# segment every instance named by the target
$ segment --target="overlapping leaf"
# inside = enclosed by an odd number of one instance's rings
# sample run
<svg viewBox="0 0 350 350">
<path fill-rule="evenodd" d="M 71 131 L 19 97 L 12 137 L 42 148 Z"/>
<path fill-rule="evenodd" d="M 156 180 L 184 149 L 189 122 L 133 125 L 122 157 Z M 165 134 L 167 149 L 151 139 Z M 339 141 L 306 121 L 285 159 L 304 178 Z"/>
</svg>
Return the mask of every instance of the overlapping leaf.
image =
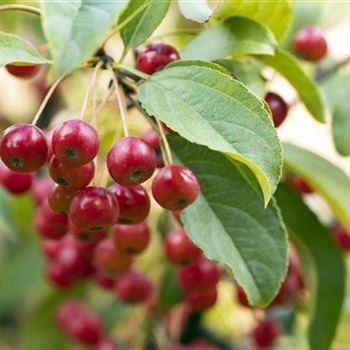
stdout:
<svg viewBox="0 0 350 350">
<path fill-rule="evenodd" d="M 182 0 L 178 0 L 179 8 L 184 17 L 190 20 L 201 23 L 208 21 L 211 16 L 213 12 L 212 8 L 208 5 L 208 1 L 206 0 L 198 0 L 194 1 Z"/>
</svg>

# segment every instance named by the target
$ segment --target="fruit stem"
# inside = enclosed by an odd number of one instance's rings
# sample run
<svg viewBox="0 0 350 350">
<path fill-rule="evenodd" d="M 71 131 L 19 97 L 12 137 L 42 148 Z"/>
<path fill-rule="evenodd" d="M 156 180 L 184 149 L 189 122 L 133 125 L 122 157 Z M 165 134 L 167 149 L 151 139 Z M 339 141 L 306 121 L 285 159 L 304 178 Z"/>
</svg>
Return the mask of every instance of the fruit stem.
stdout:
<svg viewBox="0 0 350 350">
<path fill-rule="evenodd" d="M 42 14 L 40 9 L 35 7 L 25 5 L 17 4 L 9 4 L 7 5 L 1 5 L 0 8 L 0 12 L 5 11 L 13 11 L 11 10 L 18 11 L 22 11 L 37 15 L 41 16 L 40 15 Z"/>
<path fill-rule="evenodd" d="M 126 115 L 124 107 L 124 104 L 119 84 L 112 66 L 110 65 L 109 64 L 109 69 L 112 75 L 112 79 L 115 90 L 115 93 L 119 109 L 122 122 L 123 129 L 125 137 L 129 136 L 128 135 L 128 131 L 127 124 Z"/>
<path fill-rule="evenodd" d="M 173 164 L 173 160 L 169 144 L 167 139 L 162 125 L 158 118 L 155 118 L 159 132 L 163 146 L 164 146 L 165 152 L 166 157 L 168 165 L 169 165 Z"/>
<path fill-rule="evenodd" d="M 52 84 L 45 97 L 35 115 L 32 121 L 32 125 L 36 125 L 40 117 L 50 98 L 56 89 L 60 82 L 64 79 L 65 75 L 64 75 L 58 79 Z"/>
<path fill-rule="evenodd" d="M 139 70 L 129 66 L 128 65 L 114 64 L 113 67 L 122 71 L 120 72 L 123 73 L 128 76 L 132 79 L 135 80 L 132 75 L 133 75 L 141 79 L 147 80 L 150 76 L 147 74 L 140 71 Z M 131 73 L 131 75 L 129 74 L 127 73 Z"/>
<path fill-rule="evenodd" d="M 321 70 L 321 68 L 317 73 L 316 71 L 315 80 L 318 82 L 320 82 L 328 78 L 335 73 L 340 69 L 346 65 L 350 63 L 350 55 L 349 55 L 342 60 L 332 65 L 325 69 Z"/>
<path fill-rule="evenodd" d="M 89 80 L 86 92 L 83 103 L 80 115 L 80 119 L 84 119 L 84 117 L 86 110 L 88 102 L 88 101 L 92 87 L 95 83 L 97 75 L 98 72 L 103 63 L 101 60 L 100 62 L 98 62 L 93 71 Z"/>
</svg>

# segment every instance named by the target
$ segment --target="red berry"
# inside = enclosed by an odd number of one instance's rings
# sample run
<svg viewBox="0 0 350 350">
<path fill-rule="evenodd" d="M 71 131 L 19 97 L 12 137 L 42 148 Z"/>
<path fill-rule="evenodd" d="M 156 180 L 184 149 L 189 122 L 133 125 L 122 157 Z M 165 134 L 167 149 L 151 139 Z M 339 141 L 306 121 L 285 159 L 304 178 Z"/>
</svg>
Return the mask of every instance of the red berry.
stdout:
<svg viewBox="0 0 350 350">
<path fill-rule="evenodd" d="M 119 213 L 118 223 L 123 224 L 136 224 L 141 222 L 145 220 L 149 214 L 150 208 L 150 200 L 148 194 L 146 190 L 143 186 L 139 185 L 128 187 L 117 184 L 113 184 L 109 189 L 116 197 L 119 204 L 120 214 Z"/>
<path fill-rule="evenodd" d="M 191 293 L 187 295 L 186 300 L 190 306 L 192 310 L 192 311 L 197 312 L 202 311 L 211 307 L 214 306 L 217 300 L 218 295 L 217 294 L 217 289 L 214 287 L 213 289 L 208 291 L 196 293 Z"/>
<path fill-rule="evenodd" d="M 0 151 L 0 156 L 3 161 L 11 170 L 19 172 L 31 172 L 35 171 L 45 164 L 48 152 L 48 147 L 45 135 L 40 129 L 33 125 L 29 124 L 16 124 L 4 130 L 4 134 L 1 140 Z"/>
<path fill-rule="evenodd" d="M 142 222 L 137 224 L 131 225 L 115 225 L 113 231 L 114 242 L 118 249 L 128 254 L 139 254 L 143 252 L 147 247 L 150 241 L 150 230 L 146 222 Z"/>
<path fill-rule="evenodd" d="M 94 350 L 117 350 L 117 343 L 110 339 L 103 339 L 97 344 Z"/>
<path fill-rule="evenodd" d="M 350 251 L 350 236 L 348 232 L 344 226 L 342 224 L 338 223 L 332 228 L 331 232 L 333 235 L 339 248 L 343 250 L 344 251 Z"/>
<path fill-rule="evenodd" d="M 110 174 L 116 182 L 124 186 L 133 186 L 142 183 L 151 177 L 156 167 L 156 155 L 153 149 L 145 142 L 139 138 L 135 137 L 127 137 L 116 142 L 109 152 L 107 158 L 107 166 Z"/>
<path fill-rule="evenodd" d="M 82 243 L 85 244 L 94 244 L 100 241 L 106 237 L 107 236 L 107 232 L 106 230 L 94 231 L 85 231 L 80 229 L 69 220 L 69 232 L 77 239 Z"/>
<path fill-rule="evenodd" d="M 266 348 L 272 346 L 282 333 L 282 329 L 280 325 L 275 320 L 269 319 L 264 319 L 255 327 L 251 333 L 251 337 L 255 344 L 257 346 L 261 348 Z"/>
<path fill-rule="evenodd" d="M 70 333 L 71 337 L 81 343 L 88 345 L 96 345 L 101 338 L 102 334 L 102 322 L 98 316 L 88 311 L 86 313 L 74 318 L 70 327 Z"/>
<path fill-rule="evenodd" d="M 33 178 L 34 180 L 33 174 L 15 172 L 6 167 L 1 161 L 0 163 L 0 182 L 6 190 L 13 194 L 17 195 L 25 193 L 31 189 L 33 182 Z"/>
<path fill-rule="evenodd" d="M 63 163 L 60 162 L 56 157 L 52 157 L 52 158 L 49 164 L 49 172 L 52 179 L 59 185 L 68 191 L 77 191 L 82 189 L 89 185 L 93 178 L 95 170 L 95 166 L 93 162 L 90 162 L 79 167 L 68 167 Z"/>
<path fill-rule="evenodd" d="M 293 174 L 289 174 L 287 177 L 287 180 L 288 184 L 292 189 L 301 194 L 308 194 L 313 193 L 313 190 L 306 181 L 302 178 L 298 176 Z"/>
<path fill-rule="evenodd" d="M 112 192 L 102 187 L 88 187 L 79 192 L 72 200 L 70 208 L 70 218 L 74 224 L 80 229 L 86 231 L 100 231 L 108 228 L 112 226 L 117 222 L 119 214 L 119 207 L 118 202 Z"/>
<path fill-rule="evenodd" d="M 151 146 L 154 150 L 156 154 L 156 164 L 158 168 L 160 168 L 164 166 L 164 162 L 162 156 L 160 145 L 160 139 L 158 134 L 155 130 L 151 129 L 150 129 L 144 133 L 141 137 L 143 141 L 144 141 Z"/>
<path fill-rule="evenodd" d="M 137 59 L 136 65 L 137 69 L 143 72 L 148 74 L 152 74 L 159 70 L 163 69 L 166 65 L 180 58 L 177 51 L 174 47 L 164 44 L 160 43 L 158 44 L 152 44 L 147 46 L 139 55 Z"/>
<path fill-rule="evenodd" d="M 266 94 L 265 98 L 264 98 L 268 105 L 271 111 L 272 116 L 274 125 L 276 128 L 280 126 L 282 124 L 286 117 L 288 112 L 288 107 L 286 103 L 282 98 L 281 96 L 272 92 L 270 92 Z"/>
<path fill-rule="evenodd" d="M 176 220 L 178 224 L 182 226 L 181 215 L 181 211 L 179 210 L 175 210 L 177 211 L 172 211 L 173 216 L 175 220 Z"/>
<path fill-rule="evenodd" d="M 63 267 L 55 262 L 50 262 L 46 269 L 46 276 L 49 282 L 55 286 L 56 287 L 64 289 L 67 288 L 71 287 L 74 283 L 74 278 L 66 273 L 66 272 Z"/>
<path fill-rule="evenodd" d="M 70 328 L 72 322 L 76 317 L 86 313 L 87 309 L 85 305 L 81 302 L 74 300 L 69 300 L 60 305 L 56 312 L 56 320 L 57 324 L 63 331 L 68 332 L 69 332 Z"/>
<path fill-rule="evenodd" d="M 29 79 L 35 76 L 40 70 L 40 65 L 33 64 L 31 65 L 23 65 L 7 64 L 5 67 L 10 74 L 19 78 Z"/>
<path fill-rule="evenodd" d="M 105 272 L 113 275 L 117 275 L 128 271 L 133 261 L 132 257 L 120 251 L 114 244 L 113 240 L 111 238 L 107 238 L 99 242 L 94 251 L 93 258 L 93 263 L 96 268 Z"/>
<path fill-rule="evenodd" d="M 166 253 L 168 258 L 173 264 L 178 265 L 190 265 L 196 263 L 201 256 L 202 252 L 200 248 L 193 244 L 186 233 L 183 229 L 175 229 L 168 234 L 165 241 L 165 245 Z"/>
<path fill-rule="evenodd" d="M 42 241 L 42 253 L 46 258 L 50 260 L 54 260 L 57 255 L 57 253 L 59 249 L 60 241 L 56 240 L 46 239 Z"/>
<path fill-rule="evenodd" d="M 183 290 L 187 293 L 199 293 L 212 290 L 216 286 L 219 281 L 220 277 L 220 270 L 217 264 L 213 263 L 209 261 L 203 257 L 199 260 L 197 264 L 179 268 L 177 271 L 177 275 L 178 281 Z"/>
<path fill-rule="evenodd" d="M 36 204 L 39 205 L 46 199 L 49 193 L 53 187 L 54 186 L 54 182 L 50 179 L 45 177 L 40 177 L 42 178 L 35 178 L 35 180 L 33 184 L 32 191 L 33 197 Z"/>
<path fill-rule="evenodd" d="M 249 302 L 247 296 L 245 292 L 241 287 L 237 285 L 236 288 L 236 297 L 238 301 L 242 306 L 249 307 Z"/>
<path fill-rule="evenodd" d="M 67 214 L 69 211 L 70 204 L 75 194 L 76 193 L 72 192 L 66 190 L 58 185 L 55 185 L 50 192 L 48 196 L 48 202 L 52 210 L 59 213 Z"/>
<path fill-rule="evenodd" d="M 130 271 L 120 277 L 116 284 L 115 290 L 117 295 L 120 300 L 129 303 L 138 303 L 145 302 L 151 295 L 152 289 L 153 291 L 153 286 L 150 280 L 142 274 L 134 271 Z"/>
<path fill-rule="evenodd" d="M 58 160 L 67 166 L 73 167 L 80 166 L 88 163 L 94 159 L 98 152 L 99 146 L 99 138 L 95 129 L 87 123 L 78 119 L 73 119 L 64 122 L 55 130 L 52 136 L 52 145 L 53 151 Z"/>
<path fill-rule="evenodd" d="M 293 41 L 293 48 L 295 53 L 300 56 L 304 59 L 309 61 L 316 62 L 325 57 L 328 51 L 327 44 L 326 40 L 322 32 L 318 27 L 312 26 L 307 26 L 300 29 L 296 34 Z"/>
<path fill-rule="evenodd" d="M 196 175 L 188 168 L 176 165 L 169 165 L 160 169 L 152 184 L 152 192 L 153 196 L 158 203 L 160 205 L 166 209 L 171 210 L 180 210 L 185 208 L 196 200 L 200 191 L 200 186 Z"/>
<path fill-rule="evenodd" d="M 96 283 L 103 289 L 112 290 L 114 287 L 116 280 L 114 277 L 102 271 L 97 271 L 94 276 L 95 278 Z"/>
</svg>

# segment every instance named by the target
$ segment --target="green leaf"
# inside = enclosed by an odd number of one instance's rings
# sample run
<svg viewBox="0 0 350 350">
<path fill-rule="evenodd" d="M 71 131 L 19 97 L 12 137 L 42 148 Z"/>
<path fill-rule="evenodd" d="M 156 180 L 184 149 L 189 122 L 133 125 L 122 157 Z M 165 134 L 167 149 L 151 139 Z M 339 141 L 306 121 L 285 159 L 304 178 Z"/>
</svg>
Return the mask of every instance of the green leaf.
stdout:
<svg viewBox="0 0 350 350">
<path fill-rule="evenodd" d="M 0 32 L 0 68 L 7 64 L 11 63 L 22 64 L 45 64 L 50 62 L 43 57 L 42 57 L 38 51 L 29 43 L 18 36 L 11 34 Z"/>
<path fill-rule="evenodd" d="M 334 144 L 338 153 L 344 156 L 350 156 L 350 140 L 349 136 L 350 132 L 350 108 L 349 104 L 350 96 L 350 75 L 337 75 L 323 84 L 325 93 L 332 117 L 332 135 Z"/>
<path fill-rule="evenodd" d="M 229 17 L 236 16 L 246 17 L 256 21 L 270 28 L 278 40 L 281 40 L 288 29 L 292 18 L 292 6 L 289 0 L 270 1 L 268 2 L 262 1 L 240 0 L 234 1 L 222 1 L 218 8 L 214 13 L 212 17 L 213 22 L 222 21 Z"/>
<path fill-rule="evenodd" d="M 169 9 L 170 4 L 170 0 L 164 0 L 160 1 L 154 0 L 131 0 L 126 8 L 120 16 L 119 23 L 121 23 L 131 16 L 135 14 L 136 11 L 140 11 L 141 6 L 145 8 L 129 22 L 121 31 L 121 36 L 126 47 L 128 48 L 137 46 L 143 43 L 153 32 L 159 25 Z"/>
<path fill-rule="evenodd" d="M 186 45 L 181 53 L 181 58 L 186 59 L 190 59 L 213 60 L 236 55 L 254 54 L 273 55 L 277 44 L 273 35 L 268 28 L 256 22 L 246 18 L 239 17 L 227 18 L 224 22 L 203 32 L 198 35 Z"/>
<path fill-rule="evenodd" d="M 56 1 L 49 1 L 41 0 L 43 28 L 47 39 L 49 43 L 54 62 L 52 74 L 53 78 L 57 78 L 63 75 L 71 72 L 78 67 L 96 51 L 106 37 L 112 25 L 116 23 L 118 18 L 119 13 L 125 2 L 124 0 L 114 1 L 80 0 L 68 2 Z"/>
<path fill-rule="evenodd" d="M 285 162 L 285 166 L 290 170 L 304 178 L 311 187 L 326 200 L 337 216 L 350 231 L 350 178 L 339 168 L 327 160 L 310 151 L 298 147 L 290 144 L 284 144 Z"/>
<path fill-rule="evenodd" d="M 201 23 L 207 22 L 211 16 L 213 12 L 213 11 L 208 4 L 207 0 L 198 0 L 194 1 L 182 0 L 178 0 L 179 8 L 184 17 L 190 20 Z"/>
<path fill-rule="evenodd" d="M 295 89 L 304 105 L 315 119 L 320 122 L 325 122 L 325 108 L 323 96 L 315 81 L 306 74 L 295 57 L 283 50 L 279 50 L 275 56 L 260 56 L 259 58 L 262 62 L 278 71 L 283 76 L 284 76 Z"/>
<path fill-rule="evenodd" d="M 331 235 L 325 227 L 321 225 L 317 218 L 308 208 L 297 194 L 290 190 L 285 186 L 280 186 L 276 193 L 276 197 L 284 219 L 291 235 L 297 244 L 301 246 L 308 256 L 307 267 L 310 268 L 310 261 L 314 270 L 315 280 L 308 278 L 307 282 L 311 283 L 311 300 L 309 304 L 312 305 L 312 310 L 309 327 L 309 339 L 310 349 L 325 350 L 329 350 L 336 331 L 342 308 L 344 298 L 345 286 L 345 266 L 339 250 L 336 246 L 335 242 Z M 317 172 L 317 168 L 313 171 Z"/>
<path fill-rule="evenodd" d="M 261 73 L 261 65 L 256 62 L 256 61 L 249 59 L 242 61 L 233 60 L 229 59 L 215 61 L 222 66 L 232 74 L 235 78 L 239 80 L 245 85 L 254 93 L 261 97 L 265 95 L 266 89 L 265 85 L 265 81 Z"/>
<path fill-rule="evenodd" d="M 201 185 L 201 194 L 196 201 L 182 212 L 181 218 L 186 231 L 194 242 L 201 248 L 209 259 L 225 264 L 233 273 L 237 281 L 245 289 L 251 304 L 264 306 L 269 303 L 278 291 L 281 282 L 285 276 L 287 260 L 287 238 L 284 225 L 274 200 L 264 209 L 264 203 L 259 191 L 252 187 L 246 176 L 249 172 L 248 168 L 236 163 L 224 155 L 202 146 L 192 144 L 178 137 L 170 139 L 170 144 L 174 154 L 176 162 L 192 169 L 198 177 Z"/>
<path fill-rule="evenodd" d="M 139 98 L 143 106 L 149 115 L 155 116 L 164 122 L 172 129 L 190 141 L 196 143 L 207 146 L 211 149 L 224 152 L 231 157 L 247 165 L 253 172 L 258 180 L 267 203 L 276 187 L 280 177 L 282 161 L 281 146 L 267 110 L 263 102 L 243 85 L 228 75 L 221 72 L 217 69 L 217 65 L 211 66 L 207 65 L 174 65 L 154 75 L 140 86 Z"/>
</svg>

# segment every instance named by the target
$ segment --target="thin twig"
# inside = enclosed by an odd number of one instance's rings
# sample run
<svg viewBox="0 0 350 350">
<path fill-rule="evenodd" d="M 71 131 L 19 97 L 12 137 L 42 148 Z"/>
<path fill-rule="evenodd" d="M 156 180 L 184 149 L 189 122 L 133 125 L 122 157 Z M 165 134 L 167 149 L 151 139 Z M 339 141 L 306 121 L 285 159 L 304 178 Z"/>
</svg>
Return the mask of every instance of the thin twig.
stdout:
<svg viewBox="0 0 350 350">
<path fill-rule="evenodd" d="M 169 164 L 173 164 L 173 160 L 171 152 L 170 147 L 163 129 L 163 127 L 161 123 L 157 117 L 156 119 L 155 117 L 158 128 L 161 139 L 164 146 L 166 157 L 168 162 L 168 166 Z"/>
<path fill-rule="evenodd" d="M 36 125 L 40 117 L 50 98 L 56 89 L 59 84 L 64 78 L 66 76 L 62 76 L 62 77 L 58 79 L 52 84 L 45 97 L 35 115 L 32 121 L 32 125 Z"/>
<path fill-rule="evenodd" d="M 115 93 L 122 122 L 123 129 L 125 137 L 129 136 L 128 135 L 128 130 L 127 125 L 126 114 L 124 108 L 124 104 L 122 98 L 118 81 L 115 75 L 115 73 L 112 67 L 113 66 L 109 66 L 109 69 L 112 75 L 112 78 L 115 90 Z"/>
<path fill-rule="evenodd" d="M 327 69 L 321 70 L 315 74 L 315 79 L 318 82 L 320 82 L 326 79 L 335 73 L 340 69 L 346 65 L 350 63 L 350 55 L 349 55 L 342 60 L 328 67 Z"/>
<path fill-rule="evenodd" d="M 41 16 L 41 10 L 38 8 L 30 6 L 18 4 L 9 4 L 7 5 L 1 5 L 0 8 L 0 12 L 5 11 L 22 11 Z"/>
</svg>

